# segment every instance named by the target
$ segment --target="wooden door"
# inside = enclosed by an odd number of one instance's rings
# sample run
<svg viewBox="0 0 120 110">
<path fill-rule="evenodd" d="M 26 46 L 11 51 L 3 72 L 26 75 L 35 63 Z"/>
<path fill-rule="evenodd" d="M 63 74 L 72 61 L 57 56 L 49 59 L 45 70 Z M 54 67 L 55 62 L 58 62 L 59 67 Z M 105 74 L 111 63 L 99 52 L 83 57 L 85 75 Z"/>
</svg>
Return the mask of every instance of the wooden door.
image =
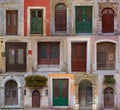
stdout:
<svg viewBox="0 0 120 110">
<path fill-rule="evenodd" d="M 40 42 L 42 43 L 38 43 L 38 64 L 45 64 L 50 65 L 55 64 L 53 65 L 57 64 L 58 65 L 60 61 L 60 43 L 58 42 Z"/>
<path fill-rule="evenodd" d="M 26 70 L 26 43 L 11 43 L 7 42 L 6 45 L 6 71 L 9 72 L 25 72 Z"/>
<path fill-rule="evenodd" d="M 18 11 L 16 10 L 7 10 L 6 13 L 6 34 L 9 35 L 17 35 L 17 34 L 18 28 L 17 30 L 18 26 Z"/>
<path fill-rule="evenodd" d="M 79 99 L 79 103 L 80 107 L 92 107 L 92 101 L 93 103 L 92 98 L 92 86 L 91 82 L 87 81 L 86 79 L 84 82 L 83 80 L 80 84 L 79 89 L 79 95 L 78 93 Z"/>
<path fill-rule="evenodd" d="M 105 89 L 104 92 L 104 107 L 107 108 L 114 108 L 114 92 L 112 88 L 109 87 Z"/>
<path fill-rule="evenodd" d="M 66 79 L 54 79 L 53 82 L 53 106 L 67 106 L 68 104 L 68 80 Z"/>
<path fill-rule="evenodd" d="M 33 90 L 32 97 L 32 107 L 38 108 L 39 106 L 40 108 L 40 92 L 36 90 L 34 92 Z"/>
<path fill-rule="evenodd" d="M 102 32 L 105 33 L 113 33 L 114 31 L 114 13 L 112 9 L 108 8 L 106 8 L 105 10 L 104 8 L 102 15 L 103 13 L 102 18 Z"/>
<path fill-rule="evenodd" d="M 92 7 L 90 6 L 76 6 L 76 33 L 91 33 L 92 31 Z"/>
<path fill-rule="evenodd" d="M 8 106 L 13 105 L 18 105 L 18 90 L 17 83 L 14 81 L 11 80 L 7 82 L 5 86 L 5 105 L 10 105 Z"/>
<path fill-rule="evenodd" d="M 40 10 L 37 9 L 33 9 L 29 12 L 31 12 L 30 15 L 31 16 L 30 19 L 30 33 L 33 34 L 43 34 L 43 10 L 38 9 Z"/>
<path fill-rule="evenodd" d="M 66 8 L 64 4 L 59 4 L 56 6 L 55 13 L 55 31 L 66 31 Z"/>
<path fill-rule="evenodd" d="M 77 71 L 84 72 L 86 71 L 86 43 L 72 43 L 72 49 L 71 54 L 72 56 L 71 61 L 72 59 L 71 64 L 72 71 L 76 71 L 77 73 Z"/>
</svg>

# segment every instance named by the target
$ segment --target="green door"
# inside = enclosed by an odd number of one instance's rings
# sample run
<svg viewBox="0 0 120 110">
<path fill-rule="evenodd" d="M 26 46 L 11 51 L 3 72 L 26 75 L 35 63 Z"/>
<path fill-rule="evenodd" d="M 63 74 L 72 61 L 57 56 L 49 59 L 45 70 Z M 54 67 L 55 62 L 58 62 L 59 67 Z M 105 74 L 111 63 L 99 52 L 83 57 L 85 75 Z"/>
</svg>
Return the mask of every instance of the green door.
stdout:
<svg viewBox="0 0 120 110">
<path fill-rule="evenodd" d="M 68 104 L 68 80 L 66 79 L 54 79 L 53 82 L 53 106 L 67 106 Z"/>
<path fill-rule="evenodd" d="M 43 32 L 43 10 L 40 10 L 34 9 L 32 10 L 31 11 L 30 24 L 30 33 L 33 34 L 42 34 Z"/>
<path fill-rule="evenodd" d="M 76 6 L 76 33 L 91 33 L 92 31 L 92 7 L 90 6 Z"/>
</svg>

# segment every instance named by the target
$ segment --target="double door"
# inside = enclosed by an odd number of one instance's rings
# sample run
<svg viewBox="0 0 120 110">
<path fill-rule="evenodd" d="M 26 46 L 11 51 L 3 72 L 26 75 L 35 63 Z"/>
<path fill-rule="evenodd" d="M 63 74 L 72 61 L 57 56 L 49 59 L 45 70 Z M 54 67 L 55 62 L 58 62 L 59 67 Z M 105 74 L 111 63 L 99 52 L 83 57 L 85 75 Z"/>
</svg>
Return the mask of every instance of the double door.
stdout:
<svg viewBox="0 0 120 110">
<path fill-rule="evenodd" d="M 6 46 L 6 71 L 9 72 L 25 72 L 26 70 L 26 43 L 11 43 L 13 42 L 9 43 L 7 41 Z"/>
</svg>

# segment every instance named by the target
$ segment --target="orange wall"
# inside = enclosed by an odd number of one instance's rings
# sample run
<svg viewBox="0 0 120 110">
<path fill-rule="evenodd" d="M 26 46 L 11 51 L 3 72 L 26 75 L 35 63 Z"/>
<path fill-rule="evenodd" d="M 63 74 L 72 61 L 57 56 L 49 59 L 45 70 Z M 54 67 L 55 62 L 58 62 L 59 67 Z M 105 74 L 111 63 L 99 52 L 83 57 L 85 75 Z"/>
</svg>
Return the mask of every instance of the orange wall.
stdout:
<svg viewBox="0 0 120 110">
<path fill-rule="evenodd" d="M 46 7 L 46 36 L 49 36 L 50 34 L 50 0 L 24 0 L 24 35 L 27 36 L 27 7 L 31 6 L 31 7 L 35 6 L 39 7 L 42 6 Z"/>
</svg>

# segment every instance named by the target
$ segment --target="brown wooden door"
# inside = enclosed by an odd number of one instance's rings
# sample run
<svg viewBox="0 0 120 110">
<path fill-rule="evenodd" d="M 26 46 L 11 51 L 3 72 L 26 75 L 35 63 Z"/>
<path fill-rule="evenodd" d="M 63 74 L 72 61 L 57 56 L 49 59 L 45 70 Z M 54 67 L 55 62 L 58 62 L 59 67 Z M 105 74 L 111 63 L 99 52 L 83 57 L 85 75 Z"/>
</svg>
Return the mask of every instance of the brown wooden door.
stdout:
<svg viewBox="0 0 120 110">
<path fill-rule="evenodd" d="M 19 11 L 15 10 L 10 11 L 12 10 L 7 10 L 6 13 L 6 34 L 9 35 L 17 35 L 17 31 L 18 21 L 18 12 Z"/>
<path fill-rule="evenodd" d="M 102 32 L 105 33 L 113 33 L 114 31 L 114 12 L 110 9 L 108 8 L 103 10 L 102 21 Z"/>
<path fill-rule="evenodd" d="M 60 4 L 56 6 L 55 13 L 55 31 L 66 31 L 66 9 L 65 5 L 61 4 Z"/>
<path fill-rule="evenodd" d="M 71 63 L 72 69 L 72 71 L 76 71 L 85 72 L 86 70 L 86 43 L 72 43 L 72 49 L 71 53 L 72 57 L 71 59 L 72 59 Z"/>
<path fill-rule="evenodd" d="M 36 107 L 34 108 L 40 107 L 40 92 L 36 90 L 34 92 L 33 90 L 32 97 L 32 107 Z"/>
<path fill-rule="evenodd" d="M 7 41 L 6 46 L 6 71 L 8 72 L 12 71 L 10 72 L 25 72 L 26 70 L 26 43 L 8 43 Z"/>
<path fill-rule="evenodd" d="M 107 87 L 104 91 L 104 107 L 107 108 L 113 108 L 114 106 L 114 93 L 113 89 L 109 87 L 108 89 Z"/>
</svg>

